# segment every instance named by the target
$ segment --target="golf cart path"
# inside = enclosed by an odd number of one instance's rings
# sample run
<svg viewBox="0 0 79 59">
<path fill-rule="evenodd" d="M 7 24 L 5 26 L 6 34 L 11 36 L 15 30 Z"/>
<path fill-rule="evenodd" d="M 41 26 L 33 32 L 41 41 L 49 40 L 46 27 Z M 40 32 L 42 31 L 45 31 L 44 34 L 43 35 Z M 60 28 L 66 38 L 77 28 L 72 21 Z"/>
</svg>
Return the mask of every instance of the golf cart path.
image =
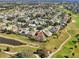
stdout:
<svg viewBox="0 0 79 59">
<path fill-rule="evenodd" d="M 66 29 L 66 33 L 67 32 L 69 36 L 68 39 L 66 39 L 56 51 L 51 53 L 47 58 L 50 58 L 55 54 L 60 51 L 63 46 L 71 37 L 71 36 L 67 31 Z M 3 51 L 4 53 L 11 54 L 17 54 L 19 52 L 9 52 Z M 35 54 L 36 57 L 39 58 L 41 58 L 39 56 Z M 30 47 L 32 47 L 31 45 Z"/>
<path fill-rule="evenodd" d="M 66 39 L 56 51 L 51 53 L 47 58 L 49 58 L 53 56 L 55 54 L 60 51 L 63 46 L 71 37 L 71 36 L 67 31 L 66 29 L 66 33 L 67 32 L 69 36 L 68 39 Z"/>
<path fill-rule="evenodd" d="M 11 52 L 3 51 L 3 50 L 1 51 L 7 54 L 17 54 L 19 52 Z"/>
</svg>

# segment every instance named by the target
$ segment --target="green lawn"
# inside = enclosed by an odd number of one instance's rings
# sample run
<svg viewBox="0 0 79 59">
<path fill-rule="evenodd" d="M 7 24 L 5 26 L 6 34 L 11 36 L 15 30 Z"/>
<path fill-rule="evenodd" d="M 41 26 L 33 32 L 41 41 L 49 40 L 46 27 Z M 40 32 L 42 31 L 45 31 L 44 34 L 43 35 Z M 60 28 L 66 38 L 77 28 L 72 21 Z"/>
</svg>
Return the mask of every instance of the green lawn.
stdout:
<svg viewBox="0 0 79 59">
<path fill-rule="evenodd" d="M 53 56 L 51 57 L 54 58 L 60 58 L 58 57 L 62 58 L 66 58 L 63 56 L 68 56 L 70 58 L 79 58 L 79 44 L 76 44 L 71 41 L 76 41 L 77 40 L 75 36 L 77 32 L 78 33 L 76 30 L 77 29 L 78 31 L 79 27 L 79 15 L 78 15 L 73 19 L 77 22 L 75 23 L 70 24 L 67 28 L 68 29 L 68 33 L 71 35 L 71 39 L 66 43 L 60 51 Z M 76 48 L 73 46 L 77 45 L 77 48 Z M 71 54 L 74 53 L 74 56 Z M 71 48 L 73 49 L 70 49 Z"/>
<path fill-rule="evenodd" d="M 7 46 L 3 45 L 0 45 L 0 49 L 3 50 L 4 50 L 8 47 L 10 48 L 10 51 L 8 52 L 18 52 L 26 50 L 32 50 L 33 52 L 37 50 L 37 48 L 33 48 L 28 46 L 25 46 L 21 47 L 23 46 L 16 47 Z M 1 52 L 0 53 L 0 58 L 7 58 L 11 56 L 5 53 Z M 35 59 L 37 57 L 33 55 L 32 55 Z M 30 57 L 31 57 L 31 56 L 30 55 Z"/>
<path fill-rule="evenodd" d="M 68 33 L 73 36 L 74 35 L 76 34 L 75 31 L 76 30 L 68 30 Z"/>
<path fill-rule="evenodd" d="M 12 34 L 0 33 L 0 37 L 3 37 L 8 38 L 6 37 L 13 39 L 22 40 L 20 41 L 28 42 L 29 41 L 27 37 L 21 35 L 13 34 Z"/>
<path fill-rule="evenodd" d="M 79 52 L 78 54 L 79 50 L 79 45 L 78 48 L 75 48 L 74 47 L 74 43 L 72 41 L 77 39 L 75 38 L 74 37 L 75 33 L 76 34 L 74 30 L 73 29 L 74 28 L 73 25 L 71 30 L 71 27 L 69 27 L 70 29 L 68 31 L 69 33 L 72 37 L 64 46 L 58 53 L 51 57 L 58 58 L 63 58 L 65 56 L 74 57 L 70 55 L 72 54 L 70 53 L 75 52 L 77 56 L 73 56 L 75 57 L 79 57 Z M 54 50 L 55 46 L 57 49 L 64 41 L 65 40 L 69 37 L 67 33 L 63 30 L 63 34 L 62 32 L 60 36 L 59 34 L 59 38 L 53 38 L 53 35 L 52 37 L 48 37 L 49 41 L 45 42 L 46 43 L 42 43 L 41 42 L 40 47 L 45 48 L 49 50 L 50 50 L 54 51 L 55 49 Z M 0 36 L 3 37 L 8 37 L 12 39 L 15 39 L 20 40 L 24 42 L 28 42 L 26 43 L 33 42 L 31 41 L 26 37 L 21 35 L 12 34 L 0 33 Z M 23 47 L 19 46 L 20 47 L 16 47 L 14 48 L 10 47 L 12 52 L 13 50 L 15 52 L 16 51 L 29 50 L 35 51 L 37 48 L 28 47 L 28 46 Z M 77 17 L 73 20 L 76 20 L 76 25 L 79 29 L 79 15 L 77 15 Z M 1 46 L 0 44 L 0 49 L 4 49 L 7 47 L 5 46 Z M 64 9 L 64 12 L 67 13 L 72 13 L 69 11 Z M 4 54 L 4 53 L 1 52 L 0 52 L 0 57 L 1 55 L 1 53 Z M 69 48 L 74 48 L 74 49 L 73 50 Z M 4 56 L 2 54 L 2 57 Z M 39 44 L 39 43 L 38 42 L 38 44 Z"/>
<path fill-rule="evenodd" d="M 9 58 L 11 56 L 3 52 L 0 52 L 0 58 Z"/>
<path fill-rule="evenodd" d="M 46 42 L 41 44 L 41 47 L 48 50 L 55 51 L 66 39 L 70 36 L 63 30 L 62 29 L 61 34 L 58 35 L 58 39 L 57 36 L 55 39 L 54 36 L 48 37 L 48 40 L 50 40 Z M 63 34 L 65 35 L 62 35 Z M 56 48 L 56 49 L 55 50 L 55 48 Z"/>
<path fill-rule="evenodd" d="M 71 41 L 73 41 L 73 39 L 70 39 L 64 46 L 60 51 L 53 56 L 51 57 L 56 58 L 58 58 L 58 55 L 61 55 L 62 57 L 67 56 L 71 58 L 71 52 L 72 54 L 73 50 L 74 49 L 76 49 L 72 47 L 74 47 L 75 44 Z M 72 48 L 73 48 L 73 49 L 69 49 Z"/>
<path fill-rule="evenodd" d="M 71 11 L 63 9 L 64 12 L 66 13 L 70 13 L 74 16 L 71 17 L 75 19 L 72 19 L 76 21 L 76 23 L 72 23 L 67 26 L 68 32 L 71 36 L 71 39 L 65 44 L 61 50 L 51 57 L 54 58 L 66 58 L 63 56 L 67 56 L 71 58 L 79 58 L 79 44 L 75 44 L 71 41 L 76 41 L 75 34 L 76 36 L 76 28 L 78 31 L 79 27 L 79 15 L 77 13 L 77 15 L 72 13 Z M 77 48 L 73 47 L 76 45 L 77 45 Z M 73 56 L 72 53 L 76 54 Z M 75 18 L 75 16 L 76 16 L 76 17 Z M 71 48 L 73 49 L 70 49 Z"/>
<path fill-rule="evenodd" d="M 79 16 L 78 14 L 76 18 L 75 21 L 76 19 L 76 24 L 79 29 Z"/>
</svg>

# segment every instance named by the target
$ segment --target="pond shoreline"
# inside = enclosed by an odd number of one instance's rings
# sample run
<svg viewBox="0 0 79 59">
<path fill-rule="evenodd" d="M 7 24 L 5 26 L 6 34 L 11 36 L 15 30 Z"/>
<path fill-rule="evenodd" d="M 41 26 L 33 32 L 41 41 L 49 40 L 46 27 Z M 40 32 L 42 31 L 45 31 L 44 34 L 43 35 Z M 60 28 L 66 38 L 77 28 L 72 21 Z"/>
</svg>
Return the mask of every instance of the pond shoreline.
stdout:
<svg viewBox="0 0 79 59">
<path fill-rule="evenodd" d="M 7 44 L 15 46 L 24 45 L 26 45 L 26 43 L 21 42 L 17 40 L 10 39 L 8 38 L 0 37 L 0 44 Z"/>
</svg>

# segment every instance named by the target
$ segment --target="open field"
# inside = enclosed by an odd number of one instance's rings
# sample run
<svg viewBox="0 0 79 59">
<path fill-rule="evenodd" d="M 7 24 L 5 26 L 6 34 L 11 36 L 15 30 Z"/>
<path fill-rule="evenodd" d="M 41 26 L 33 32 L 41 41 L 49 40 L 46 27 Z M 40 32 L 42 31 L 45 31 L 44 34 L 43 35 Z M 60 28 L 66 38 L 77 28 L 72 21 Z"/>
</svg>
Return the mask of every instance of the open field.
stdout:
<svg viewBox="0 0 79 59">
<path fill-rule="evenodd" d="M 33 48 L 28 46 L 24 46 L 14 47 L 2 44 L 0 44 L 0 49 L 2 50 L 6 50 L 7 46 L 8 48 L 9 46 L 10 50 L 9 52 L 14 52 L 12 53 L 16 52 L 19 52 L 25 50 L 37 51 L 35 50 L 38 48 Z M 10 54 L 4 53 L 5 52 L 0 52 L 0 58 L 5 58 L 11 57 Z M 6 56 L 6 54 L 7 54 L 7 55 Z M 13 53 L 13 55 L 14 55 L 14 54 Z M 5 57 L 4 56 L 5 54 Z"/>
<path fill-rule="evenodd" d="M 48 50 L 54 51 L 59 48 L 60 45 L 69 37 L 67 33 L 66 34 L 65 29 L 61 31 L 61 34 L 58 33 L 58 38 L 53 36 L 48 38 L 49 40 L 49 41 L 41 45 L 42 46 L 44 46 L 42 47 Z M 64 34 L 64 35 L 63 36 L 63 34 Z"/>
<path fill-rule="evenodd" d="M 74 36 L 77 34 L 79 34 L 79 15 L 72 14 L 72 21 L 69 25 L 68 27 L 67 25 L 67 28 L 68 32 L 71 36 L 70 40 L 67 42 L 59 52 L 52 56 L 54 58 L 79 58 L 79 52 L 78 54 L 79 50 L 79 44 L 76 44 L 72 42 L 77 40 L 78 39 Z M 73 21 L 74 21 L 74 22 L 73 23 Z M 77 47 L 76 48 L 76 46 L 77 46 Z"/>
<path fill-rule="evenodd" d="M 60 35 L 58 32 L 58 39 L 56 36 L 48 37 L 49 41 L 45 42 L 39 44 L 40 47 L 38 48 L 44 48 L 48 50 L 49 50 L 53 51 L 51 52 L 56 51 L 56 48 L 57 50 L 59 46 L 69 37 L 65 30 L 66 29 L 64 29 L 60 31 L 61 33 Z M 29 41 L 28 40 L 28 39 L 25 40 L 26 37 L 25 36 L 17 35 L 19 36 L 12 34 L 10 34 L 8 35 L 4 33 L 2 33 L 1 37 L 3 34 L 3 36 L 12 38 L 17 39 L 18 39 L 18 42 L 20 40 L 24 42 L 31 42 Z M 23 47 L 19 46 L 17 47 L 10 47 L 11 51 L 16 52 L 16 51 L 29 50 L 29 49 L 33 51 L 36 51 L 38 49 L 33 47 L 34 48 L 32 48 L 28 46 L 23 46 L 25 47 L 21 46 Z M 1 48 L 5 49 L 5 46 L 9 46 L 7 45 L 1 45 L 2 47 Z M 63 34 L 64 34 L 64 35 L 63 36 Z"/>
</svg>

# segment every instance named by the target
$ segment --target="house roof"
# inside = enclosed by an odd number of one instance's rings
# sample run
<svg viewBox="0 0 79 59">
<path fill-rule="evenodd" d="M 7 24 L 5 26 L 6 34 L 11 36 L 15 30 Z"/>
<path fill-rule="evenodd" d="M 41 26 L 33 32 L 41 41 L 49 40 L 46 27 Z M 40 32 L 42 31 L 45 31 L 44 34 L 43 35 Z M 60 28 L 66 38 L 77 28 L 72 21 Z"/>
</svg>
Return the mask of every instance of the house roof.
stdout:
<svg viewBox="0 0 79 59">
<path fill-rule="evenodd" d="M 52 36 L 52 33 L 48 30 L 47 31 L 46 29 L 42 31 L 46 34 L 44 35 L 51 36 Z"/>
<path fill-rule="evenodd" d="M 51 30 L 50 28 L 50 32 L 54 33 L 58 31 L 60 28 L 60 26 L 54 26 L 54 28 L 53 26 Z"/>
<path fill-rule="evenodd" d="M 46 40 L 45 37 L 44 32 L 42 31 L 37 31 L 35 35 L 35 39 L 39 41 L 43 41 Z"/>
</svg>

